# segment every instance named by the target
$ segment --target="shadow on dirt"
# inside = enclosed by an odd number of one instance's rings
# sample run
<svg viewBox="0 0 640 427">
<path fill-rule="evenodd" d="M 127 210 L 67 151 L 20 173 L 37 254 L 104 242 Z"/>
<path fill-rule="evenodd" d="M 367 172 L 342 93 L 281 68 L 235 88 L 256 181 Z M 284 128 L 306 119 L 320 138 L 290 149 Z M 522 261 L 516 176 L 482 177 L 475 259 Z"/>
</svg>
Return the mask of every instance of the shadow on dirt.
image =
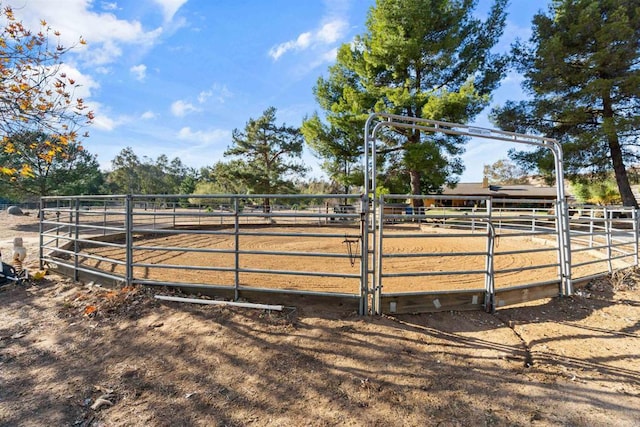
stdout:
<svg viewBox="0 0 640 427">
<path fill-rule="evenodd" d="M 37 221 L 33 223 L 21 224 L 16 224 L 8 228 L 15 230 L 17 232 L 34 233 L 38 233 L 39 231 L 39 224 Z"/>
<path fill-rule="evenodd" d="M 37 286 L 0 291 L 0 313 L 5 321 L 0 328 L 0 425 L 245 425 L 251 423 L 274 425 L 312 425 L 397 425 L 399 420 L 408 425 L 443 424 L 523 425 L 537 420 L 549 424 L 587 425 L 580 416 L 549 405 L 589 405 L 606 416 L 619 413 L 640 419 L 640 414 L 630 398 L 622 399 L 613 384 L 631 384 L 637 392 L 639 372 L 614 365 L 618 359 L 633 357 L 634 345 L 615 357 L 585 359 L 535 348 L 569 339 L 586 340 L 597 335 L 636 339 L 637 325 L 615 331 L 593 324 L 574 326 L 591 315 L 621 302 L 595 298 L 554 299 L 538 306 L 503 309 L 496 316 L 482 312 L 444 313 L 390 317 L 361 317 L 352 312 L 321 313 L 312 308 L 274 312 L 162 302 L 152 298 L 158 289 L 107 290 L 65 283 L 46 282 Z M 570 324 L 575 336 L 552 333 L 536 342 L 521 331 L 527 347 L 513 330 L 545 324 Z M 566 377 L 579 369 L 597 370 L 600 379 L 611 387 L 591 389 Z M 559 363 L 568 370 L 559 375 L 546 367 Z M 534 354 L 534 366 L 524 367 L 529 353 Z M 96 409 L 90 408 L 101 398 L 109 402 Z"/>
</svg>

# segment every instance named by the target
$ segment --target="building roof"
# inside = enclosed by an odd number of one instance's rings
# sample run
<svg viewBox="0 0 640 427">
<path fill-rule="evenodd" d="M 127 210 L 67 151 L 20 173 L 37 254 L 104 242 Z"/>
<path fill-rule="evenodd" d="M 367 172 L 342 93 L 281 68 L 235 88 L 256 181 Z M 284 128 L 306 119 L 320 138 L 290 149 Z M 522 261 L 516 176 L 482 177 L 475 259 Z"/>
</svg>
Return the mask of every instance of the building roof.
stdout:
<svg viewBox="0 0 640 427">
<path fill-rule="evenodd" d="M 483 183 L 460 183 L 454 188 L 445 187 L 442 194 L 447 195 L 470 196 L 490 196 L 498 198 L 528 198 L 555 199 L 557 195 L 556 187 L 540 186 L 536 186 L 528 184 L 516 185 L 490 185 L 484 188 Z"/>
</svg>

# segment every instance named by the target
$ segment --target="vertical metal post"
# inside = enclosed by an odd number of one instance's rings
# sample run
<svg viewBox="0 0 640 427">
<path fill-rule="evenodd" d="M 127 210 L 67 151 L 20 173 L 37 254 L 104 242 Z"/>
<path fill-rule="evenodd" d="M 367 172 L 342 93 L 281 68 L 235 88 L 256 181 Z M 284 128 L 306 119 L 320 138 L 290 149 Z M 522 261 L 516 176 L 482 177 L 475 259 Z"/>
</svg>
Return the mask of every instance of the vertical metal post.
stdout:
<svg viewBox="0 0 640 427">
<path fill-rule="evenodd" d="M 44 217 L 45 202 L 43 198 L 42 198 L 40 199 L 39 214 L 39 269 L 42 270 L 44 269 L 43 256 L 44 258 L 44 244 L 43 231 L 44 223 L 43 225 Z"/>
<path fill-rule="evenodd" d="M 73 231 L 72 226 L 74 222 L 74 208 L 76 201 L 77 203 L 77 198 L 71 198 L 69 201 L 69 211 L 68 228 L 67 226 L 68 232 L 68 237 L 72 239 L 73 233 Z"/>
<path fill-rule="evenodd" d="M 152 205 L 153 212 L 152 219 L 152 228 L 155 229 L 157 224 L 157 214 L 158 206 L 155 200 Z M 148 208 L 148 201 L 145 201 L 144 204 L 145 208 L 145 212 Z"/>
<path fill-rule="evenodd" d="M 637 267 L 639 263 L 639 258 L 638 254 L 639 248 L 639 234 L 638 229 L 639 231 L 638 222 L 638 209 L 633 209 L 632 212 L 633 227 L 634 241 L 634 263 Z"/>
<path fill-rule="evenodd" d="M 558 265 L 557 269 L 557 273 L 561 283 L 561 287 L 559 292 L 561 295 L 565 295 L 564 282 L 564 273 L 562 259 L 563 261 L 563 248 L 562 250 L 563 242 L 562 244 L 563 239 L 561 233 L 561 228 L 559 212 L 561 211 L 558 200 L 557 198 L 554 207 L 553 205 L 554 219 L 555 235 L 557 247 L 557 257 L 556 257 Z"/>
<path fill-rule="evenodd" d="M 59 210 L 58 209 L 56 212 L 56 225 L 55 229 L 56 233 L 56 242 L 55 247 L 58 248 L 59 248 L 59 237 L 61 228 L 60 215 L 61 215 Z M 58 208 L 59 209 L 59 205 Z"/>
<path fill-rule="evenodd" d="M 491 196 L 485 201 L 487 220 L 487 230 L 488 236 L 491 236 L 487 244 L 488 254 L 486 262 L 487 274 L 485 277 L 485 309 L 487 312 L 495 310 L 495 272 L 493 268 L 493 263 L 495 255 L 495 248 L 496 230 L 493 224 L 493 200 Z"/>
<path fill-rule="evenodd" d="M 564 296 L 568 296 L 572 294 L 570 279 L 571 275 L 570 252 L 569 240 L 568 209 L 566 205 L 566 200 L 559 198 L 556 203 L 556 210 L 555 208 L 557 240 L 559 253 L 558 261 L 560 265 L 559 267 L 561 283 L 561 289 L 560 294 Z M 563 185 L 559 180 L 557 186 Z"/>
<path fill-rule="evenodd" d="M 551 150 L 554 156 L 555 163 L 556 179 L 557 200 L 556 209 L 556 219 L 558 238 L 561 279 L 561 295 L 566 296 L 572 295 L 571 249 L 568 207 L 565 194 L 564 183 L 563 154 L 561 145 L 556 141 L 552 141 Z"/>
<path fill-rule="evenodd" d="M 125 261 L 125 282 L 127 286 L 131 286 L 133 279 L 133 207 L 132 194 L 128 194 L 125 198 L 125 244 L 126 248 Z"/>
<path fill-rule="evenodd" d="M 378 315 L 382 314 L 381 298 L 382 294 L 382 269 L 383 247 L 383 241 L 384 207 L 385 204 L 384 199 L 384 195 L 380 195 L 378 204 L 377 205 L 378 212 L 376 221 L 378 230 L 377 231 L 375 248 L 373 256 L 375 257 L 374 267 L 373 287 L 374 285 L 372 305 L 372 313 Z"/>
<path fill-rule="evenodd" d="M 78 270 L 79 266 L 79 252 L 80 248 L 78 238 L 79 240 L 79 208 L 80 202 L 79 198 L 75 198 L 74 215 L 74 222 L 75 228 L 74 233 L 74 273 L 73 277 L 74 281 L 79 281 L 79 274 Z"/>
<path fill-rule="evenodd" d="M 495 294 L 495 274 L 494 265 L 496 232 L 490 219 L 487 222 L 487 247 L 485 283 L 485 296 L 484 303 L 485 311 L 491 313 L 495 312 L 496 307 Z"/>
<path fill-rule="evenodd" d="M 590 218 L 589 237 L 589 249 L 593 247 L 594 238 L 593 240 L 594 234 L 594 210 L 592 206 L 590 209 Z"/>
<path fill-rule="evenodd" d="M 370 288 L 375 286 L 376 279 L 375 262 L 375 257 L 377 252 L 376 225 L 376 219 L 375 217 L 377 201 L 375 195 L 375 190 L 377 185 L 376 168 L 376 146 L 375 135 L 378 125 L 374 125 L 372 130 L 373 120 L 378 116 L 375 114 L 370 115 L 365 123 L 364 132 L 364 192 L 361 198 L 361 238 L 362 258 L 361 269 L 360 314 L 363 315 L 369 312 L 368 301 L 370 293 Z M 369 247 L 370 237 L 371 237 L 372 248 Z"/>
<path fill-rule="evenodd" d="M 103 235 L 106 235 L 107 233 L 106 226 L 107 228 L 107 202 L 105 199 L 103 202 Z"/>
<path fill-rule="evenodd" d="M 606 242 L 607 256 L 608 266 L 608 270 L 610 274 L 613 272 L 612 257 L 612 222 L 611 224 L 612 213 L 605 206 L 604 210 L 605 228 Z"/>
<path fill-rule="evenodd" d="M 369 197 L 367 193 L 361 195 L 360 208 L 360 214 L 361 218 L 360 222 L 361 236 L 361 255 L 360 284 L 360 297 L 359 314 L 363 315 L 367 314 L 369 309 L 368 305 L 369 291 L 369 258 L 370 254 L 369 245 L 369 224 L 370 220 L 369 213 L 370 208 L 369 203 Z"/>
<path fill-rule="evenodd" d="M 486 212 L 488 219 L 489 222 L 491 222 L 493 228 L 493 214 L 492 199 L 491 197 L 486 200 Z M 494 229 L 494 235 L 495 233 L 495 227 Z"/>
<path fill-rule="evenodd" d="M 476 217 L 475 219 L 476 212 L 477 210 L 475 204 L 473 208 L 472 207 L 471 225 L 471 232 L 474 233 L 475 233 L 475 225 Z"/>
<path fill-rule="evenodd" d="M 234 251 L 235 261 L 234 268 L 235 272 L 234 281 L 234 301 L 237 301 L 239 298 L 239 291 L 240 279 L 239 275 L 240 263 L 240 256 L 239 252 L 240 248 L 239 230 L 239 219 L 240 221 L 239 212 L 239 199 L 235 197 L 234 202 Z"/>
</svg>

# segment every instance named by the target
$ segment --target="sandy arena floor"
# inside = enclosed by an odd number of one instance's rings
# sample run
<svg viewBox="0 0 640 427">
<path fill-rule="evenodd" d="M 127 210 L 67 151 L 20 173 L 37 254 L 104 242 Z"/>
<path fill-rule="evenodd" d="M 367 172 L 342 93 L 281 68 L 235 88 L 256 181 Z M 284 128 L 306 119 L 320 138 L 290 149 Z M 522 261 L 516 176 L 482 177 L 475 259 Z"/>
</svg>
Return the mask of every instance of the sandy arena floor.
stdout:
<svg viewBox="0 0 640 427">
<path fill-rule="evenodd" d="M 348 258 L 348 241 L 359 234 L 358 228 L 340 227 L 297 227 L 244 228 L 243 231 L 266 233 L 260 236 L 239 236 L 239 248 L 246 252 L 239 256 L 239 268 L 255 270 L 285 271 L 289 274 L 279 274 L 260 272 L 242 272 L 239 277 L 241 286 L 335 293 L 358 294 L 360 261 Z M 445 237 L 443 229 L 412 226 L 386 228 L 383 244 L 383 288 L 386 293 L 484 289 L 487 236 L 479 231 L 474 237 Z M 234 286 L 234 271 L 211 271 L 206 268 L 233 269 L 235 264 L 235 254 L 206 251 L 232 251 L 235 245 L 233 236 L 213 234 L 168 234 L 135 238 L 134 263 L 147 265 L 134 267 L 134 278 L 170 282 Z M 543 282 L 557 279 L 557 252 L 549 240 L 539 238 L 503 236 L 497 240 L 495 251 L 496 288 Z M 85 248 L 86 253 L 121 261 L 125 260 L 124 249 L 109 247 Z M 124 267 L 116 263 L 83 258 L 80 263 L 106 271 L 124 275 Z M 572 269 L 574 278 L 584 277 L 607 270 L 606 263 L 601 262 Z M 596 259 L 591 253 L 581 252 L 572 257 L 575 264 Z M 171 265 L 204 267 L 203 269 L 187 270 L 165 267 Z M 404 277 L 384 277 L 384 274 L 409 274 L 424 273 L 418 276 Z M 522 254 L 508 253 L 524 249 L 545 251 Z M 320 277 L 323 273 L 349 275 L 353 277 Z M 360 245 L 354 242 L 350 246 L 353 253 L 360 253 Z M 329 237 L 304 236 L 309 233 L 333 234 Z M 296 255 L 273 254 L 273 252 L 295 252 Z M 466 274 L 452 274 L 459 271 L 475 272 Z M 445 230 L 449 233 L 461 233 L 454 230 Z M 277 233 L 292 234 L 283 237 Z M 311 256 L 324 253 L 329 256 Z"/>
</svg>

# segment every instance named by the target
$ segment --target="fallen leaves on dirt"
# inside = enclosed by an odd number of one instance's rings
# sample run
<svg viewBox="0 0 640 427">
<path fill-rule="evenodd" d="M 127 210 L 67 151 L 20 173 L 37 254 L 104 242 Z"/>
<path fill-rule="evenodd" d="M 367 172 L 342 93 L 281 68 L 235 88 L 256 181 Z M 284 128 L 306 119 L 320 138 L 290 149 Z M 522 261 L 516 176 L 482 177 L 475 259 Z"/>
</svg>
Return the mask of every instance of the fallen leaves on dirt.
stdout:
<svg viewBox="0 0 640 427">
<path fill-rule="evenodd" d="M 151 290 L 138 286 L 127 286 L 117 289 L 106 288 L 91 282 L 78 291 L 65 299 L 58 312 L 60 317 L 71 317 L 84 316 L 89 318 L 110 319 L 116 319 L 119 317 L 123 317 L 135 318 L 142 315 L 144 311 L 158 305 L 151 297 Z"/>
</svg>

